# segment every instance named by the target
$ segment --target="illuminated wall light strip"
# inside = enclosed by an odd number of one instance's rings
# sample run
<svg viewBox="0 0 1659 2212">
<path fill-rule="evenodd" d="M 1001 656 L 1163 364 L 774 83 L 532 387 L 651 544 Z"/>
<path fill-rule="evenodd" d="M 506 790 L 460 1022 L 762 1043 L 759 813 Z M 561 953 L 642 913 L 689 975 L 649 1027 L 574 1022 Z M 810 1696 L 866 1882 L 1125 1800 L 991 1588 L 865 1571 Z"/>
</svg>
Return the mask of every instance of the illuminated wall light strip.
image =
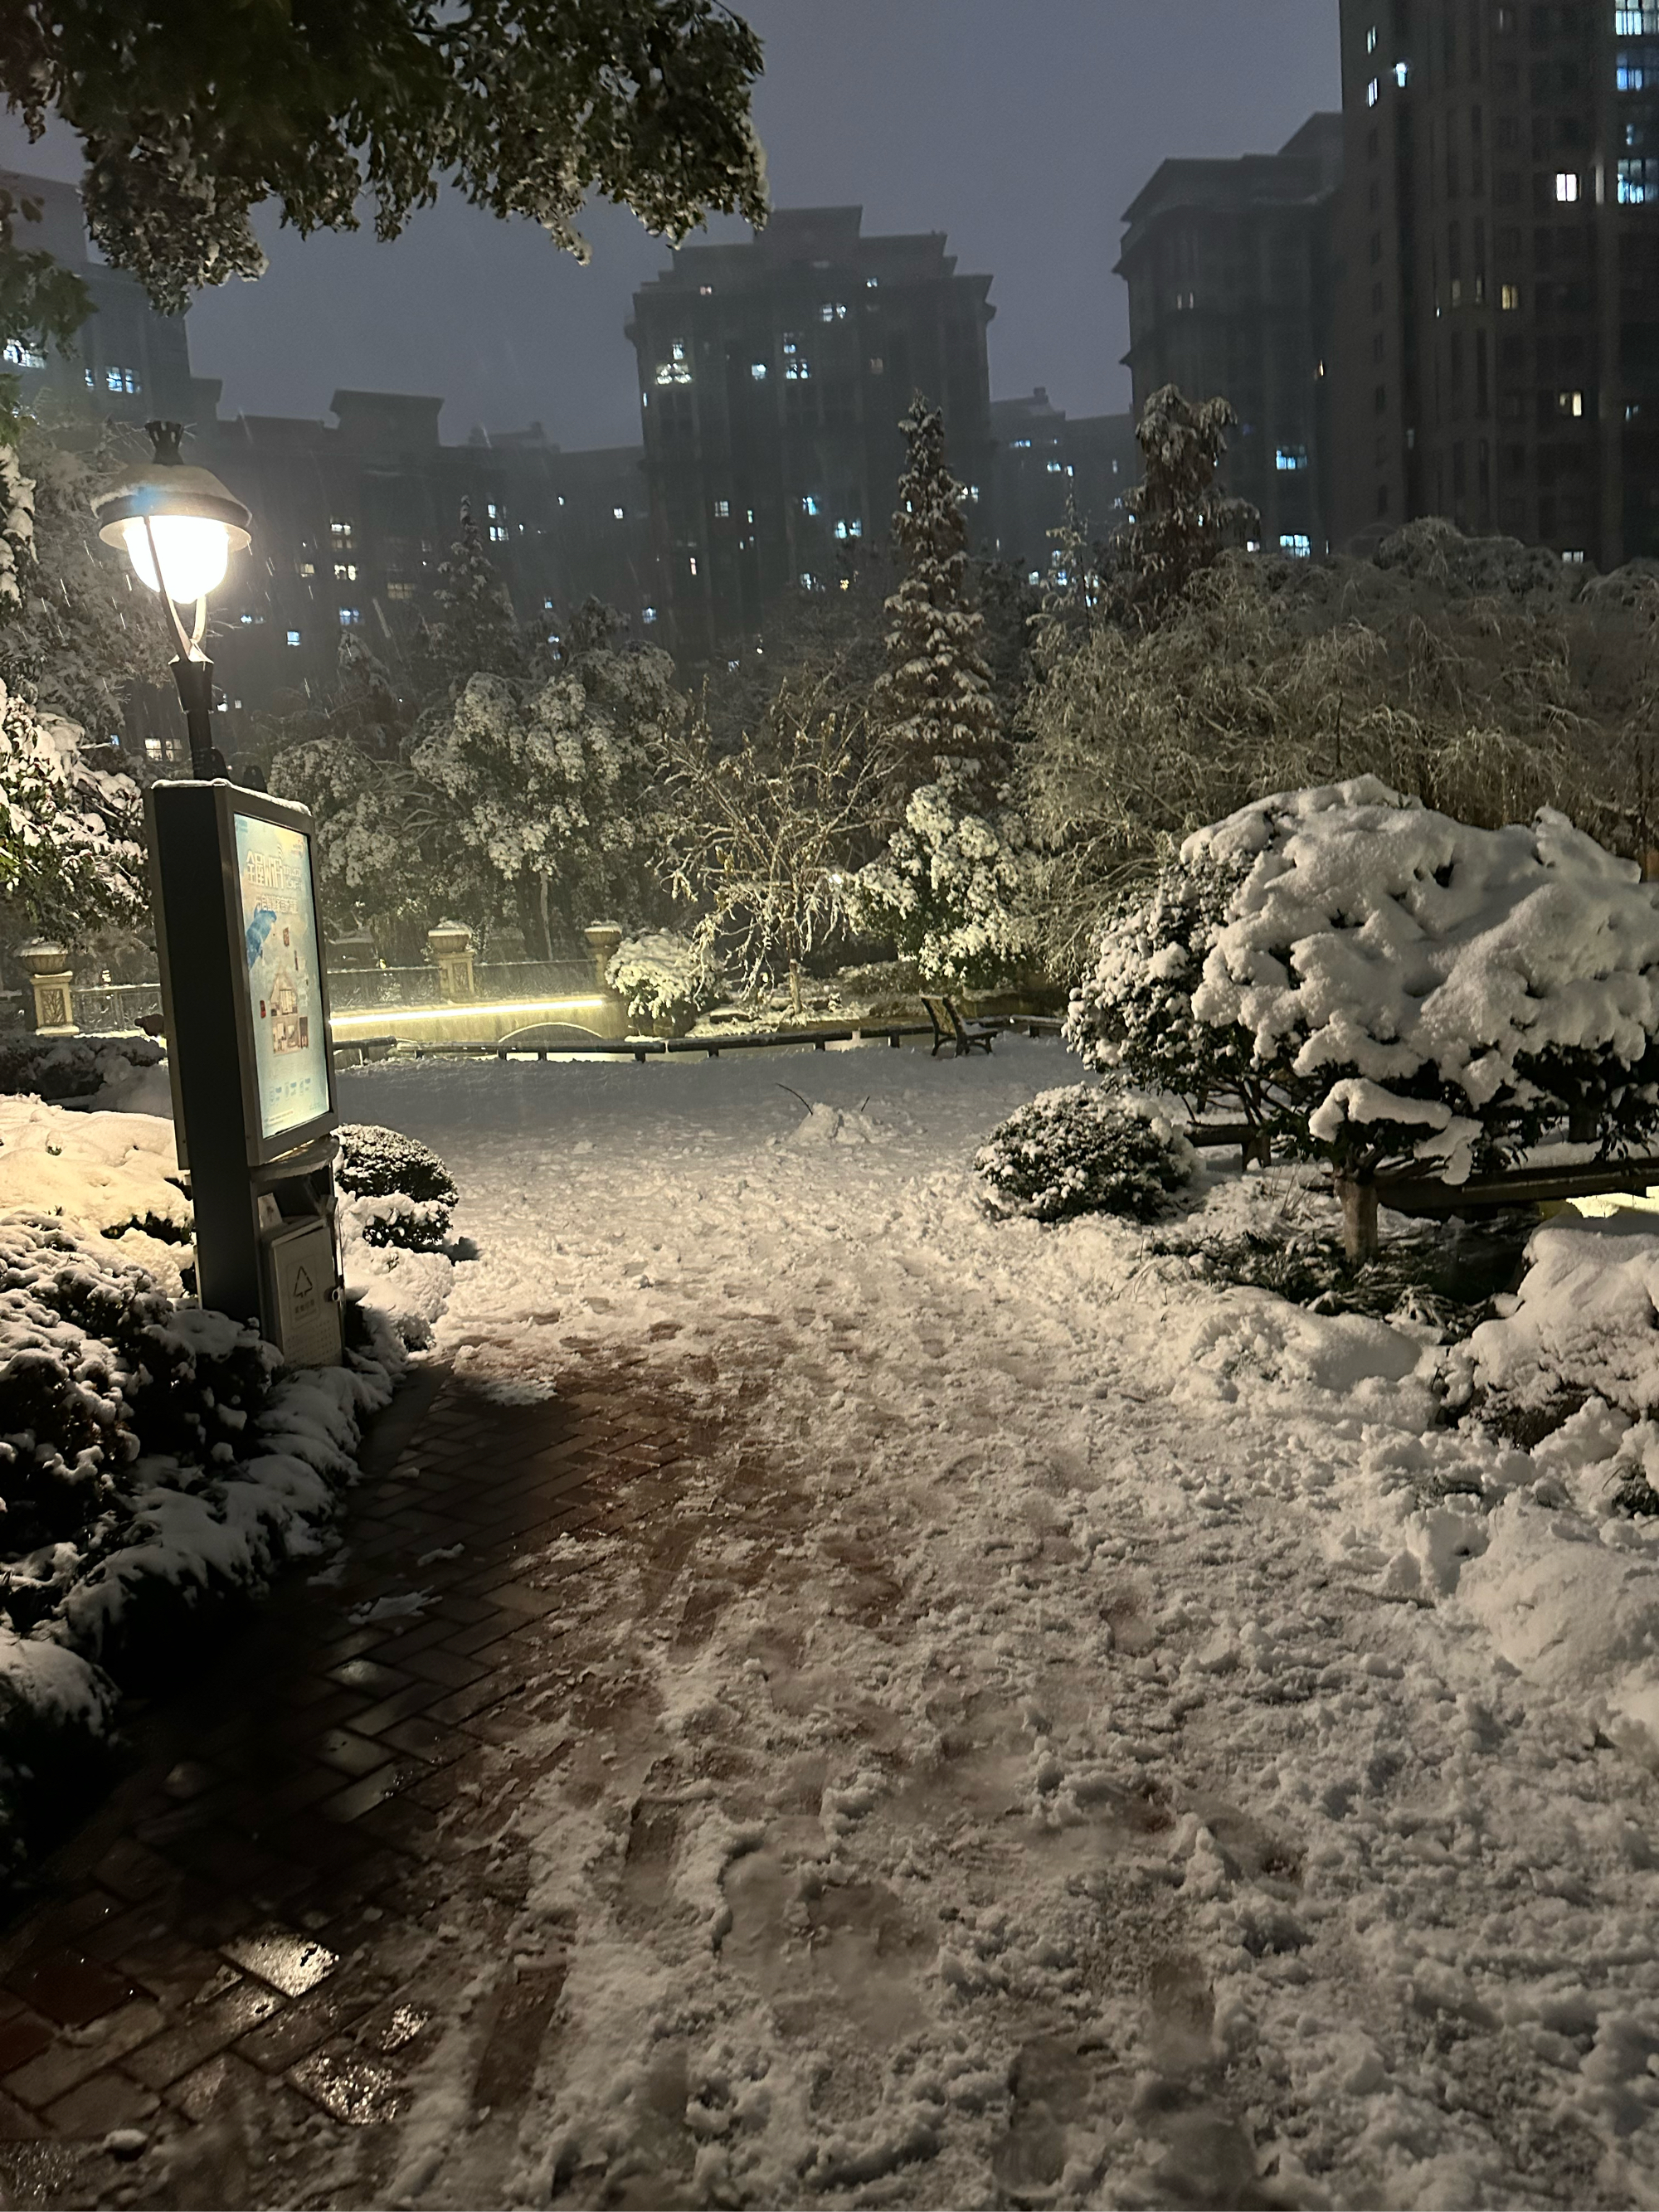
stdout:
<svg viewBox="0 0 1659 2212">
<path fill-rule="evenodd" d="M 524 1002 L 452 1005 L 422 1007 L 388 1007 L 368 1012 L 353 1012 L 330 1018 L 331 1030 L 393 1026 L 415 1021 L 447 1020 L 468 1016 L 520 1015 L 545 1012 L 553 1008 L 607 1007 L 614 1002 L 605 997 L 593 996 Z"/>
</svg>

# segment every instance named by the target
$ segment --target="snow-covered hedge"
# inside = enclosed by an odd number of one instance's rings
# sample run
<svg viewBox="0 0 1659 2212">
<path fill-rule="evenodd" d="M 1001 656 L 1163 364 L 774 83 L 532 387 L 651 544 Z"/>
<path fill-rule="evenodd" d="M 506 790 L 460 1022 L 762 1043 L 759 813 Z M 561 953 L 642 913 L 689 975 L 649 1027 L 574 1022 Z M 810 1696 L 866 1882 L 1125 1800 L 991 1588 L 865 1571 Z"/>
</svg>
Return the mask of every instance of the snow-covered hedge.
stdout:
<svg viewBox="0 0 1659 2212">
<path fill-rule="evenodd" d="M 1042 1093 L 1001 1123 L 975 1157 L 975 1169 L 1005 1203 L 1041 1221 L 1052 1222 L 1087 1212 L 1110 1212 L 1148 1221 L 1168 1211 L 1174 1197 L 1193 1176 L 1197 1158 L 1189 1143 L 1149 1101 L 1082 1084 Z"/>
<path fill-rule="evenodd" d="M 441 1252 L 450 1237 L 452 1210 L 459 1193 L 445 1163 L 428 1147 L 401 1133 L 374 1125 L 342 1124 L 337 1132 L 341 1147 L 335 1177 L 348 1201 L 347 1212 L 357 1235 L 369 1246 L 396 1246 L 418 1252 Z"/>
<path fill-rule="evenodd" d="M 637 1023 L 666 1023 L 683 1031 L 689 1029 L 699 1013 L 720 999 L 728 985 L 719 962 L 702 946 L 675 932 L 656 930 L 625 939 L 606 966 L 606 981 L 626 1000 L 630 1019 Z"/>
<path fill-rule="evenodd" d="M 177 1305 L 157 1275 L 125 1255 L 125 1243 L 61 1214 L 21 1209 L 0 1212 L 0 1867 L 17 1857 L 32 1809 L 31 1786 L 46 1745 L 55 1763 L 82 1751 L 106 1729 L 120 1680 L 143 1680 L 206 1601 L 259 1589 L 283 1559 L 314 1551 L 352 1466 L 362 1419 L 391 1395 L 388 1359 L 356 1353 L 339 1369 L 283 1372 L 276 1350 L 228 1316 Z M 60 1116 L 76 1130 L 125 1116 Z"/>
<path fill-rule="evenodd" d="M 106 1087 L 119 1088 L 134 1070 L 155 1067 L 165 1058 L 161 1046 L 146 1036 L 79 1036 L 72 1038 L 41 1037 L 30 1033 L 0 1039 L 0 1093 L 29 1093 L 52 1102 L 92 1097 Z"/>
</svg>

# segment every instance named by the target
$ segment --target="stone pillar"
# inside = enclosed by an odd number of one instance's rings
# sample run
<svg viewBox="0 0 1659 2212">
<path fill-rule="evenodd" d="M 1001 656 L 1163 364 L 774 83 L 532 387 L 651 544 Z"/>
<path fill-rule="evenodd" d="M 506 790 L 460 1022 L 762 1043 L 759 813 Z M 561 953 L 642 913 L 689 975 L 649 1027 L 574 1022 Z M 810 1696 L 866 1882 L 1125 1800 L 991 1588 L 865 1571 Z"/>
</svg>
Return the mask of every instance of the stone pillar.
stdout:
<svg viewBox="0 0 1659 2212">
<path fill-rule="evenodd" d="M 586 928 L 583 934 L 592 957 L 596 987 L 606 1003 L 592 1024 L 599 1035 L 618 1038 L 629 1035 L 632 1029 L 625 999 L 607 981 L 606 969 L 623 940 L 623 929 L 614 924 L 597 923 Z"/>
<path fill-rule="evenodd" d="M 471 1004 L 476 994 L 471 933 L 468 926 L 448 922 L 427 931 L 429 954 L 438 971 L 440 993 L 446 1003 Z"/>
<path fill-rule="evenodd" d="M 30 975 L 33 992 L 36 1034 L 67 1037 L 79 1034 L 73 1011 L 72 971 L 70 956 L 64 945 L 46 940 L 36 940 L 21 947 L 20 956 Z"/>
</svg>

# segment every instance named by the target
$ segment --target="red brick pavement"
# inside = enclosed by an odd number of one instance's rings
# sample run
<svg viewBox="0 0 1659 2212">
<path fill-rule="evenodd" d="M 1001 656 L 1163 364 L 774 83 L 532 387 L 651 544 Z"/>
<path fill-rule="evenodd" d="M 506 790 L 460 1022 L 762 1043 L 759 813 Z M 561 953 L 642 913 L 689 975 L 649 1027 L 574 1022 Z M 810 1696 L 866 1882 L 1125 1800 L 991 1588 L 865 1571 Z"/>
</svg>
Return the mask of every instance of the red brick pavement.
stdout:
<svg viewBox="0 0 1659 2212">
<path fill-rule="evenodd" d="M 0 2205 L 374 2203 L 389 2168 L 407 2068 L 429 2051 L 448 2003 L 522 1904 L 527 1868 L 500 1846 L 525 1697 L 556 1654 L 561 1632 L 556 1573 L 541 1555 L 562 1534 L 617 1530 L 670 1502 L 692 1437 L 603 1387 L 529 1407 L 498 1407 L 431 1376 L 410 1386 L 372 1438 L 343 1528 L 350 1555 L 341 1583 L 321 1589 L 293 1574 L 232 1643 L 212 1648 L 199 1685 L 129 1719 L 136 1769 L 45 1869 L 40 1900 L 0 1939 Z M 551 1959 L 501 1969 L 471 2100 L 507 2112 L 527 2094 L 563 1969 Z M 352 1626 L 349 1612 L 416 1588 L 433 1594 L 419 1614 Z M 141 2130 L 145 2144 L 105 2145 L 118 2130 Z"/>
</svg>

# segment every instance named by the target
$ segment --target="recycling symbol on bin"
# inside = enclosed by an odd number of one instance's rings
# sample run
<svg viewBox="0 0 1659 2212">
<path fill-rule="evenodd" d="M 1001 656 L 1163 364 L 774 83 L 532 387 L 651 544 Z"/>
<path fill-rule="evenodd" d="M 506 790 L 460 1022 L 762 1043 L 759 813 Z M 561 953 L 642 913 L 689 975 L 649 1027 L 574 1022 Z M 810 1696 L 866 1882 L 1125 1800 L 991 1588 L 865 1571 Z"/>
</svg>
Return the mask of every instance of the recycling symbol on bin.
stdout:
<svg viewBox="0 0 1659 2212">
<path fill-rule="evenodd" d="M 297 1271 L 294 1279 L 293 1289 L 295 1297 L 303 1297 L 312 1291 L 313 1286 L 311 1278 L 302 1264 Z"/>
</svg>

